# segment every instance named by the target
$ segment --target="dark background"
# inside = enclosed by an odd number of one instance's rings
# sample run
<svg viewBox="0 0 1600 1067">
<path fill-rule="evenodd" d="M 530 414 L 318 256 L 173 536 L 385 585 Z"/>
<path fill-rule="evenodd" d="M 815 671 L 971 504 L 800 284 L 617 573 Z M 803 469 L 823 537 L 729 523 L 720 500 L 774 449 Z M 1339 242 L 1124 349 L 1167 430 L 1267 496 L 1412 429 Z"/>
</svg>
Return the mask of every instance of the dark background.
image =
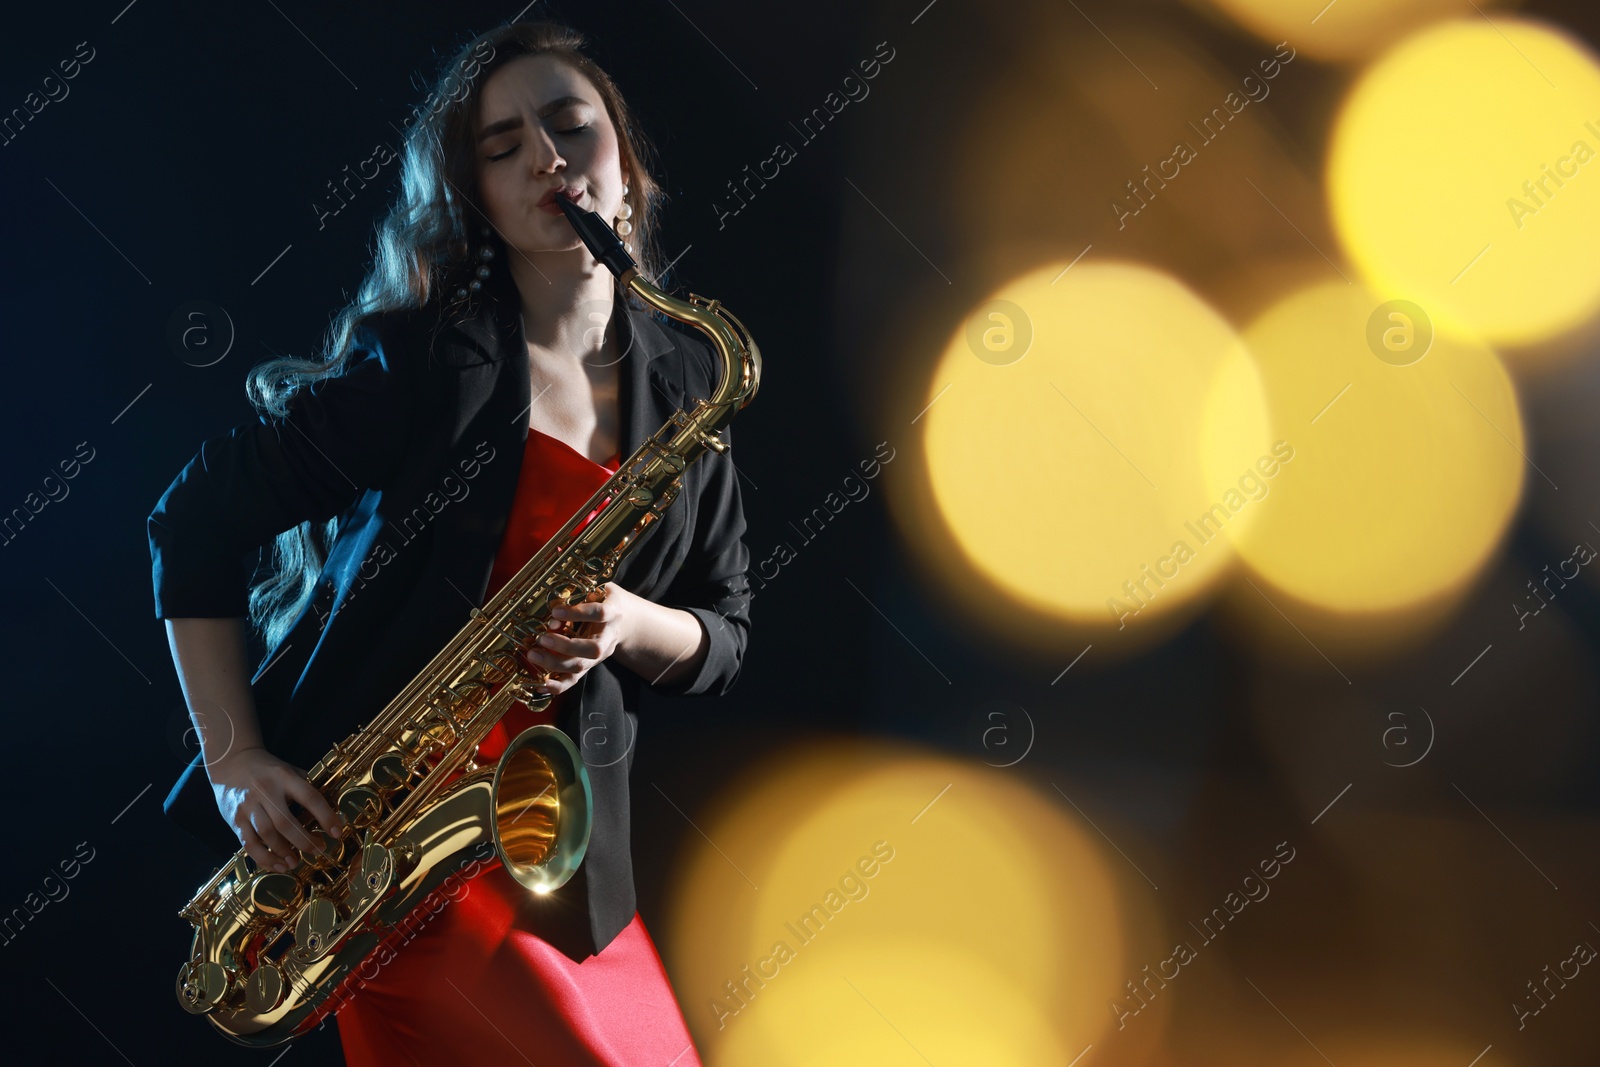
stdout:
<svg viewBox="0 0 1600 1067">
<path fill-rule="evenodd" d="M 151 595 L 144 517 L 201 441 L 253 416 L 241 388 L 248 368 L 271 354 L 309 353 L 358 282 L 394 167 L 319 231 L 312 207 L 327 183 L 386 143 L 455 46 L 516 13 L 515 5 L 135 3 L 114 2 L 8 12 L 0 59 L 0 108 L 12 108 L 85 39 L 97 56 L 0 156 L 9 387 L 2 398 L 0 507 L 12 508 L 84 440 L 96 458 L 0 555 L 6 622 L 9 829 L 0 910 L 11 910 L 83 841 L 95 850 L 63 901 L 50 904 L 0 952 L 13 1019 L 8 1046 L 28 1062 L 259 1062 L 177 1008 L 171 987 L 190 935 L 176 911 L 213 870 L 203 851 L 163 818 L 159 804 L 182 766 L 186 714 Z M 1486 663 L 1471 703 L 1505 713 L 1470 745 L 1440 753 L 1450 772 L 1395 788 L 1380 762 L 1340 776 L 1371 817 L 1372 845 L 1403 859 L 1424 846 L 1384 815 L 1389 806 L 1460 811 L 1452 779 L 1493 815 L 1508 810 L 1562 888 L 1553 894 L 1480 822 L 1482 867 L 1439 881 L 1473 898 L 1436 921 L 1399 872 L 1388 899 L 1353 898 L 1338 863 L 1323 859 L 1247 705 L 1261 696 L 1314 715 L 1325 677 L 1241 653 L 1208 614 L 1136 659 L 1085 664 L 1052 687 L 1082 642 L 1019 639 L 976 623 L 903 557 L 880 492 L 846 512 L 754 599 L 754 633 L 742 682 L 728 699 L 650 704 L 634 773 L 695 815 L 733 768 L 808 734 L 889 734 L 976 759 L 986 710 L 1025 705 L 1043 726 L 1023 777 L 1076 777 L 1083 809 L 1141 829 L 1141 862 L 1165 862 L 1206 901 L 1270 839 L 1304 838 L 1312 887 L 1231 949 L 1269 973 L 1289 958 L 1326 957 L 1326 972 L 1353 989 L 1376 982 L 1393 1009 L 1451 1022 L 1487 1017 L 1482 1043 L 1513 1041 L 1506 1004 L 1549 955 L 1527 946 L 1594 918 L 1596 777 L 1593 673 L 1548 666 L 1594 663 L 1600 602 L 1582 589 L 1564 605 L 1571 624 L 1534 653 Z M 653 2 L 532 7 L 587 31 L 653 140 L 669 200 L 661 232 L 680 287 L 722 298 L 757 335 L 767 359 L 762 393 L 736 428 L 753 562 L 884 440 L 908 457 L 882 477 L 909 477 L 908 420 L 924 402 L 905 388 L 887 342 L 942 337 L 994 279 L 960 257 L 940 218 L 923 210 L 958 156 L 986 149 L 946 120 L 1020 49 L 1021 19 L 974 2 L 767 5 Z M 880 103 L 849 110 L 722 230 L 711 202 L 883 39 L 900 53 L 872 90 Z M 1469 606 L 1401 667 L 1373 668 L 1359 679 L 1367 707 L 1332 729 L 1372 749 L 1387 708 L 1412 704 L 1419 665 L 1460 663 L 1505 611 L 1501 599 Z M 640 911 L 652 927 L 663 908 L 674 855 L 696 833 L 673 809 L 651 804 L 634 813 Z M 1177 27 L 1227 62 L 1263 51 L 1240 31 L 1180 4 L 1084 4 L 1102 26 L 1156 20 Z M 230 355 L 211 367 L 192 367 L 166 340 L 176 310 L 193 299 L 222 305 L 238 331 Z M 1596 978 L 1563 1018 L 1551 1018 L 1512 1063 L 1594 1063 Z M 1315 119 L 1333 108 L 1344 75 L 1320 67 L 1283 86 L 1285 113 Z M 1508 773 L 1495 750 L 1542 743 L 1522 713 L 1536 703 L 1577 721 L 1556 754 L 1530 755 Z M 1520 522 L 1498 565 L 1533 571 L 1563 553 L 1546 530 Z M 1477 938 L 1487 972 L 1458 986 L 1437 951 L 1458 938 Z M 294 1045 L 289 1063 L 340 1062 L 332 1028 Z M 945 285 L 857 195 L 867 192 L 950 277 Z M 1597 16 L 1583 4 L 1526 5 L 1589 36 Z M 1015 194 L 1008 174 L 963 200 L 972 213 Z M 1103 209 L 1066 203 L 1037 210 L 1100 228 Z M 1317 167 L 1319 146 L 1303 144 L 1303 165 Z"/>
</svg>

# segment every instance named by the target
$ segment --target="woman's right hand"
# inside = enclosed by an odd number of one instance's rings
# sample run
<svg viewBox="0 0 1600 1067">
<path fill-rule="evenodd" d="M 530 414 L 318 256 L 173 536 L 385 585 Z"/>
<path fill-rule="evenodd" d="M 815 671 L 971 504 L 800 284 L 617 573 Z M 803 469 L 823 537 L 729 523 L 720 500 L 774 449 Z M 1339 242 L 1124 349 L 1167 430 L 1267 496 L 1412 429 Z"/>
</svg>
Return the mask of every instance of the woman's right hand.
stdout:
<svg viewBox="0 0 1600 1067">
<path fill-rule="evenodd" d="M 346 823 L 298 769 L 259 747 L 231 751 L 207 767 L 220 813 L 240 840 L 250 858 L 263 870 L 290 871 L 300 862 L 296 849 L 308 853 L 321 852 L 323 842 L 290 814 L 290 802 L 296 802 L 309 813 L 317 826 L 329 831 L 337 839 L 346 830 Z"/>
</svg>

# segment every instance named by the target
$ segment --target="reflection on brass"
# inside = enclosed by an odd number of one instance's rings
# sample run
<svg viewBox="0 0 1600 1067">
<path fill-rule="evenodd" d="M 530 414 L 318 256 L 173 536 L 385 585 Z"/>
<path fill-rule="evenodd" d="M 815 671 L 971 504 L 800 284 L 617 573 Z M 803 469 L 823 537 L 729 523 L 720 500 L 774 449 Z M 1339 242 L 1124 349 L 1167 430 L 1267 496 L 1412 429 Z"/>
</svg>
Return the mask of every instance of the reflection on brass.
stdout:
<svg viewBox="0 0 1600 1067">
<path fill-rule="evenodd" d="M 259 1014 L 269 1012 L 281 1003 L 284 992 L 284 983 L 282 975 L 278 968 L 269 961 L 259 965 L 246 984 L 245 1003 L 251 1012 Z"/>
<path fill-rule="evenodd" d="M 379 757 L 373 764 L 372 773 L 372 780 L 379 789 L 386 792 L 403 786 L 409 777 L 409 771 L 402 756 L 395 751 Z"/>
<path fill-rule="evenodd" d="M 259 874 L 250 886 L 251 901 L 263 915 L 280 916 L 286 913 L 298 900 L 301 894 L 301 886 L 298 880 L 289 874 L 272 872 Z"/>
<path fill-rule="evenodd" d="M 556 821 L 559 814 L 559 801 L 552 789 L 558 785 L 555 774 L 548 760 L 533 749 L 526 749 L 506 759 L 501 781 L 502 788 L 511 794 L 500 799 L 496 809 L 496 826 L 504 854 L 520 868 L 542 863 L 549 853 L 555 837 Z M 525 799 L 511 800 L 511 796 Z"/>
<path fill-rule="evenodd" d="M 552 892 L 570 878 L 581 862 L 587 842 L 591 798 L 584 778 L 580 780 L 581 758 L 569 737 L 554 728 L 536 726 L 522 732 L 507 748 L 496 771 L 494 839 L 506 871 L 523 886 L 539 894 Z"/>
<path fill-rule="evenodd" d="M 365 728 L 335 746 L 308 774 L 308 781 L 334 803 L 350 827 L 344 839 L 286 873 L 256 871 L 243 848 L 217 872 L 179 913 L 194 926 L 193 948 L 176 981 L 179 1002 L 237 1044 L 253 1047 L 279 1046 L 320 1024 L 318 1011 L 338 986 L 431 891 L 491 850 L 519 883 L 538 895 L 556 892 L 579 869 L 589 842 L 592 798 L 587 770 L 573 741 L 554 726 L 538 725 L 517 735 L 494 767 L 478 767 L 475 750 L 516 699 L 539 711 L 551 700 L 531 690 L 549 677 L 520 656 L 548 626 L 552 607 L 602 598 L 617 565 L 676 498 L 684 471 L 708 452 L 727 450 L 718 433 L 757 394 L 761 368 L 760 351 L 738 320 L 712 299 L 676 299 L 642 278 L 608 226 L 558 197 L 591 252 L 648 305 L 707 334 L 720 358 L 722 377 L 712 396 L 679 411 L 637 449 L 572 517 Z"/>
</svg>

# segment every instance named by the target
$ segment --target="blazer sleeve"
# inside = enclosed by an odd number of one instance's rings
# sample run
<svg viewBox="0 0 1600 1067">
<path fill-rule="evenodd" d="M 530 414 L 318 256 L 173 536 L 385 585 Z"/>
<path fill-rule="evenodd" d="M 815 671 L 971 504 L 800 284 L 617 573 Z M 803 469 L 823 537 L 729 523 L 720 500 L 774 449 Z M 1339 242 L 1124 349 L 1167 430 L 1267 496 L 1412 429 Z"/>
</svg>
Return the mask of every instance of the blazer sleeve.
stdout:
<svg viewBox="0 0 1600 1067">
<path fill-rule="evenodd" d="M 245 616 L 248 609 L 246 554 L 305 521 L 323 522 L 339 514 L 367 488 L 381 485 L 401 454 L 411 415 L 411 390 L 394 351 L 383 344 L 371 319 L 356 325 L 347 364 L 340 374 L 313 383 L 292 397 L 285 418 L 265 415 L 206 441 L 168 487 L 147 519 L 157 618 Z"/>
<path fill-rule="evenodd" d="M 699 618 L 710 640 L 704 661 L 692 677 L 650 686 L 653 691 L 668 696 L 722 695 L 731 690 L 741 672 L 750 626 L 751 591 L 748 580 L 749 552 L 742 539 L 746 529 L 737 472 L 733 460 L 731 424 L 721 434 L 730 447 L 726 453 L 708 453 L 697 462 L 708 465 L 707 476 L 699 499 L 691 546 L 682 565 L 659 603 L 687 611 Z"/>
</svg>

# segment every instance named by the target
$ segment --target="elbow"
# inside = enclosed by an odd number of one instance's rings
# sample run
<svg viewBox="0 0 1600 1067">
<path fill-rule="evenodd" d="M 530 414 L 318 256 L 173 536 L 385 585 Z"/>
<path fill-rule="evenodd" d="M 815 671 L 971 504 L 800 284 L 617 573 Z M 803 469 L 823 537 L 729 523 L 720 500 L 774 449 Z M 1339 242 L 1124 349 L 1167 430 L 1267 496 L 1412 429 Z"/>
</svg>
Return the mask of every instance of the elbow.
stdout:
<svg viewBox="0 0 1600 1067">
<path fill-rule="evenodd" d="M 712 678 L 704 691 L 704 695 L 717 696 L 725 696 L 733 690 L 742 674 L 745 645 L 745 640 L 741 638 L 731 653 L 725 666 Z"/>
<path fill-rule="evenodd" d="M 731 691 L 742 673 L 744 656 L 748 641 L 748 617 L 743 614 L 724 614 L 713 609 L 696 606 L 681 606 L 700 621 L 706 640 L 705 650 L 696 669 L 673 681 L 654 684 L 650 688 L 662 695 L 675 697 L 722 696 Z"/>
<path fill-rule="evenodd" d="M 707 695 L 724 696 L 732 691 L 742 674 L 749 633 L 748 619 L 742 617 L 728 626 L 728 635 L 725 648 L 717 666 L 717 670 L 704 691 Z"/>
<path fill-rule="evenodd" d="M 742 675 L 748 644 L 750 627 L 747 601 L 744 611 L 734 632 L 735 638 L 733 646 L 732 664 L 723 687 L 723 692 L 731 691 Z"/>
</svg>

